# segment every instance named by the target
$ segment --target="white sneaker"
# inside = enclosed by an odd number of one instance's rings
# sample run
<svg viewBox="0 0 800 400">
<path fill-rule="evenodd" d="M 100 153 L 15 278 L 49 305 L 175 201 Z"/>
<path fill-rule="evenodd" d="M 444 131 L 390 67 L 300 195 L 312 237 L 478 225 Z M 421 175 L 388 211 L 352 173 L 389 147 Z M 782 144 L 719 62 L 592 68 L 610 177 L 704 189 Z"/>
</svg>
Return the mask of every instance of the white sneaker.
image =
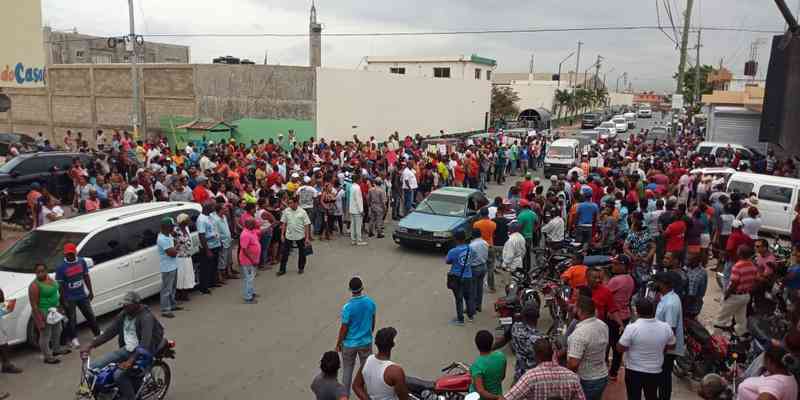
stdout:
<svg viewBox="0 0 800 400">
<path fill-rule="evenodd" d="M 80 343 L 78 339 L 79 338 L 73 338 L 71 342 L 71 346 L 75 349 L 79 349 L 80 347 Z"/>
</svg>

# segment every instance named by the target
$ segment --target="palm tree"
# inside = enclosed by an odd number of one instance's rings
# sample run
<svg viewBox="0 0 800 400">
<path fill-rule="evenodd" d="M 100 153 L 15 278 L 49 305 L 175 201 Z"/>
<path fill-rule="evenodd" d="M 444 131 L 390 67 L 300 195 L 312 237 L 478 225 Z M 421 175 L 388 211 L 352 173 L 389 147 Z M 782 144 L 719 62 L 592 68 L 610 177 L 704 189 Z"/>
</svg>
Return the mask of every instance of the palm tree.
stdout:
<svg viewBox="0 0 800 400">
<path fill-rule="evenodd" d="M 605 105 L 608 96 L 608 92 L 606 88 L 605 87 L 601 87 L 596 90 L 595 95 L 595 99 L 596 101 L 595 106 L 597 107 L 601 105 Z"/>
<path fill-rule="evenodd" d="M 587 107 L 591 105 L 591 92 L 585 89 L 577 89 L 574 94 L 575 100 L 574 98 L 575 109 L 573 110 L 576 114 L 580 111 L 584 110 Z"/>
<path fill-rule="evenodd" d="M 572 94 L 567 90 L 557 90 L 555 94 L 554 105 L 557 114 L 557 118 L 561 119 L 562 112 L 566 107 L 569 112 L 569 104 L 573 102 Z"/>
</svg>

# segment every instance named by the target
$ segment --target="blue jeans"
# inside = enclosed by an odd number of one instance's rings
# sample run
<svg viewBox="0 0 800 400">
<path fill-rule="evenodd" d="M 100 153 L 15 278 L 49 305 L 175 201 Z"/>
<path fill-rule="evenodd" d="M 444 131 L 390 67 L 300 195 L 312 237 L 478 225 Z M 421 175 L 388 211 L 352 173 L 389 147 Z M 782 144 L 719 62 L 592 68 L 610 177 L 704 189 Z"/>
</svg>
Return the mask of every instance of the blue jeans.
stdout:
<svg viewBox="0 0 800 400">
<path fill-rule="evenodd" d="M 466 312 L 468 317 L 473 318 L 475 314 L 475 308 L 473 296 L 474 291 L 473 286 L 473 278 L 460 278 L 456 289 L 452 290 L 454 297 L 456 308 L 456 319 L 462 323 L 464 320 L 464 303 L 466 303 Z"/>
<path fill-rule="evenodd" d="M 255 270 L 255 266 L 249 265 L 241 265 L 240 269 L 242 276 L 242 293 L 244 301 L 248 301 L 252 300 L 255 292 L 254 286 Z"/>
<path fill-rule="evenodd" d="M 269 248 L 272 238 L 272 227 L 266 231 L 262 231 L 260 238 L 260 244 L 261 248 L 259 265 L 263 266 L 266 265 L 268 261 Z"/>
<path fill-rule="evenodd" d="M 603 377 L 603 378 L 592 380 L 588 380 L 580 379 L 580 383 L 584 393 L 586 400 L 598 400 L 602 399 L 603 392 L 608 382 L 608 377 Z"/>
<path fill-rule="evenodd" d="M 161 273 L 162 280 L 162 284 L 160 292 L 160 308 L 162 313 L 174 311 L 177 304 L 175 296 L 176 294 L 177 270 Z"/>
<path fill-rule="evenodd" d="M 404 189 L 403 193 L 404 197 L 404 215 L 406 215 L 410 213 L 413 206 L 414 194 L 414 190 L 412 189 Z"/>
<path fill-rule="evenodd" d="M 114 373 L 114 380 L 119 390 L 120 400 L 133 400 L 135 395 L 133 384 L 130 377 L 128 375 L 129 370 L 117 369 Z M 132 354 L 124 348 L 119 348 L 96 359 L 90 366 L 93 369 L 100 369 L 112 363 L 120 363 L 129 359 Z"/>
</svg>

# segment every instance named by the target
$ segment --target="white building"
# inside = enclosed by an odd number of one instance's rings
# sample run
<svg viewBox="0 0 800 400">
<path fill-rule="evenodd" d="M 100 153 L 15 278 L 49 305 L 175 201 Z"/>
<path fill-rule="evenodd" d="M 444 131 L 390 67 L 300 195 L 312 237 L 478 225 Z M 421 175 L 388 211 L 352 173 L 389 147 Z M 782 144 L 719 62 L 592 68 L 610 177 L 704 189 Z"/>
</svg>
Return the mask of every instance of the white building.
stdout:
<svg viewBox="0 0 800 400">
<path fill-rule="evenodd" d="M 368 71 L 382 72 L 416 77 L 435 78 L 447 78 L 463 80 L 483 80 L 491 82 L 493 73 L 497 66 L 496 60 L 483 57 L 472 54 L 471 56 L 439 57 L 385 57 L 375 56 L 365 57 L 366 65 L 364 69 Z"/>
</svg>

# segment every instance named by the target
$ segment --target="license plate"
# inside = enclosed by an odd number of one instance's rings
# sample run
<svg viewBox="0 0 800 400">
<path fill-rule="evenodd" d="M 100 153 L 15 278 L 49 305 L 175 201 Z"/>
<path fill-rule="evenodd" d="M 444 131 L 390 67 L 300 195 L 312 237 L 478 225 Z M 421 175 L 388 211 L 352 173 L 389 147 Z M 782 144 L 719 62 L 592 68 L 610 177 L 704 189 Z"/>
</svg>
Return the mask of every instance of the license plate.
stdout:
<svg viewBox="0 0 800 400">
<path fill-rule="evenodd" d="M 505 318 L 500 318 L 499 321 L 500 325 L 504 325 L 503 326 L 507 325 L 511 325 L 513 322 L 513 318 L 511 317 L 503 317 Z"/>
</svg>

